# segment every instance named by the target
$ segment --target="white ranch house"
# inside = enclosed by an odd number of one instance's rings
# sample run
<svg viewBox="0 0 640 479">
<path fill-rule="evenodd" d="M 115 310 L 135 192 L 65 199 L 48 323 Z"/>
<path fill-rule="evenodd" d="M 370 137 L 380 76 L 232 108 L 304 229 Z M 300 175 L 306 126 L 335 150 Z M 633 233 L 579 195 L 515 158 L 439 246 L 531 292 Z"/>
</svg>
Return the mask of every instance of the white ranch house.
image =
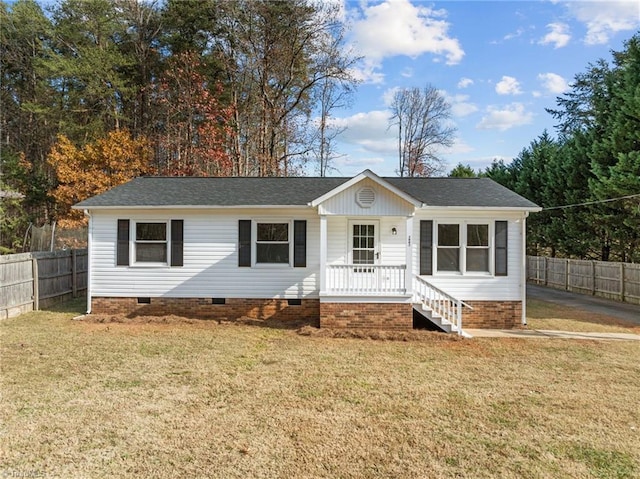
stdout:
<svg viewBox="0 0 640 479">
<path fill-rule="evenodd" d="M 462 333 L 464 327 L 511 328 L 525 321 L 525 222 L 529 213 L 541 210 L 534 204 L 487 178 L 382 178 L 367 170 L 352 178 L 235 178 L 141 177 L 75 205 L 89 217 L 89 264 L 88 311 L 96 313 L 175 314 L 232 320 L 243 316 L 259 319 L 304 320 L 322 327 L 412 329 L 415 315 L 428 318 L 446 330 Z"/>
</svg>

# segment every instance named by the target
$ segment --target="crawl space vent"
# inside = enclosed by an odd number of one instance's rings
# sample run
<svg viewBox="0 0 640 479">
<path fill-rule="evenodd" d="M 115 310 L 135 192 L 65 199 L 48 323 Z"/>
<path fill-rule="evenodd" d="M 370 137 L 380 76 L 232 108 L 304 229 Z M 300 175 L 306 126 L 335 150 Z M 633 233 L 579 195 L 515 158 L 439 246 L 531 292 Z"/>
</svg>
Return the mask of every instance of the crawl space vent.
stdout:
<svg viewBox="0 0 640 479">
<path fill-rule="evenodd" d="M 376 194 L 374 189 L 370 187 L 364 187 L 357 191 L 356 196 L 356 200 L 357 204 L 363 208 L 367 208 L 371 207 L 374 203 L 376 198 Z"/>
</svg>

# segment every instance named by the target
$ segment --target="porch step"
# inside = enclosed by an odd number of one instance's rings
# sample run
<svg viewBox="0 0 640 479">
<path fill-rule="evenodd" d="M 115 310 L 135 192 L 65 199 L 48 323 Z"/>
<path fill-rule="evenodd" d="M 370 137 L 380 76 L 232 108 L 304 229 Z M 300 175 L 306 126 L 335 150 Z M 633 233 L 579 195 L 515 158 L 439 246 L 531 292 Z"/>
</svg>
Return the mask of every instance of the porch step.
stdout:
<svg viewBox="0 0 640 479">
<path fill-rule="evenodd" d="M 430 308 L 423 304 L 419 303 L 413 305 L 413 309 L 439 329 L 444 332 L 448 333 L 457 332 L 457 327 L 449 321 L 445 319 L 440 315 L 436 313 Z"/>
</svg>

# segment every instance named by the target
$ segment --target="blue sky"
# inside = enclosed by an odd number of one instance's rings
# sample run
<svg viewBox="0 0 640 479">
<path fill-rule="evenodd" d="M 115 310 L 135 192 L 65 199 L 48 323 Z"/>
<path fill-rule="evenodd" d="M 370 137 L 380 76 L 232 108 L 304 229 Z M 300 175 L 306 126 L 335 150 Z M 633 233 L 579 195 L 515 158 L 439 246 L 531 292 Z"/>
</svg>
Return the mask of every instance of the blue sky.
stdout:
<svg viewBox="0 0 640 479">
<path fill-rule="evenodd" d="M 622 51 L 624 42 L 640 29 L 640 1 L 460 1 L 430 2 L 415 0 L 343 1 L 344 16 L 349 26 L 348 42 L 363 59 L 355 73 L 362 81 L 349 108 L 334 112 L 335 123 L 348 129 L 338 137 L 337 151 L 345 156 L 334 161 L 337 175 L 353 175 L 367 168 L 383 176 L 394 176 L 397 165 L 396 141 L 393 129 L 388 129 L 388 102 L 396 88 L 423 87 L 428 83 L 440 90 L 452 105 L 453 121 L 458 130 L 454 146 L 442 154 L 450 169 L 459 163 L 468 164 L 475 169 L 484 168 L 495 158 L 509 162 L 546 129 L 554 135 L 554 120 L 544 109 L 556 106 L 556 97 L 567 91 L 576 74 L 581 73 L 600 58 L 611 60 L 611 50 Z"/>
</svg>

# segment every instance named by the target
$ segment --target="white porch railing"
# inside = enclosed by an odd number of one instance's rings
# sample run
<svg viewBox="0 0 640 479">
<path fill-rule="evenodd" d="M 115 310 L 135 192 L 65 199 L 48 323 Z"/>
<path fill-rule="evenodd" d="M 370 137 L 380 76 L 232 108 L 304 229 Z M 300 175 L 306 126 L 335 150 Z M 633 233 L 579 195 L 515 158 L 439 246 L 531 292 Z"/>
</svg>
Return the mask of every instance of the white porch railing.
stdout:
<svg viewBox="0 0 640 479">
<path fill-rule="evenodd" d="M 326 269 L 326 288 L 328 294 L 347 295 L 399 295 L 407 293 L 405 277 L 406 265 L 344 264 L 346 265 L 328 265 Z"/>
<path fill-rule="evenodd" d="M 414 278 L 414 302 L 419 303 L 425 306 L 438 316 L 452 325 L 452 329 L 461 335 L 463 334 L 462 327 L 462 310 L 463 306 L 474 309 L 462 301 L 452 296 L 426 281 L 421 277 L 416 275 Z"/>
</svg>

